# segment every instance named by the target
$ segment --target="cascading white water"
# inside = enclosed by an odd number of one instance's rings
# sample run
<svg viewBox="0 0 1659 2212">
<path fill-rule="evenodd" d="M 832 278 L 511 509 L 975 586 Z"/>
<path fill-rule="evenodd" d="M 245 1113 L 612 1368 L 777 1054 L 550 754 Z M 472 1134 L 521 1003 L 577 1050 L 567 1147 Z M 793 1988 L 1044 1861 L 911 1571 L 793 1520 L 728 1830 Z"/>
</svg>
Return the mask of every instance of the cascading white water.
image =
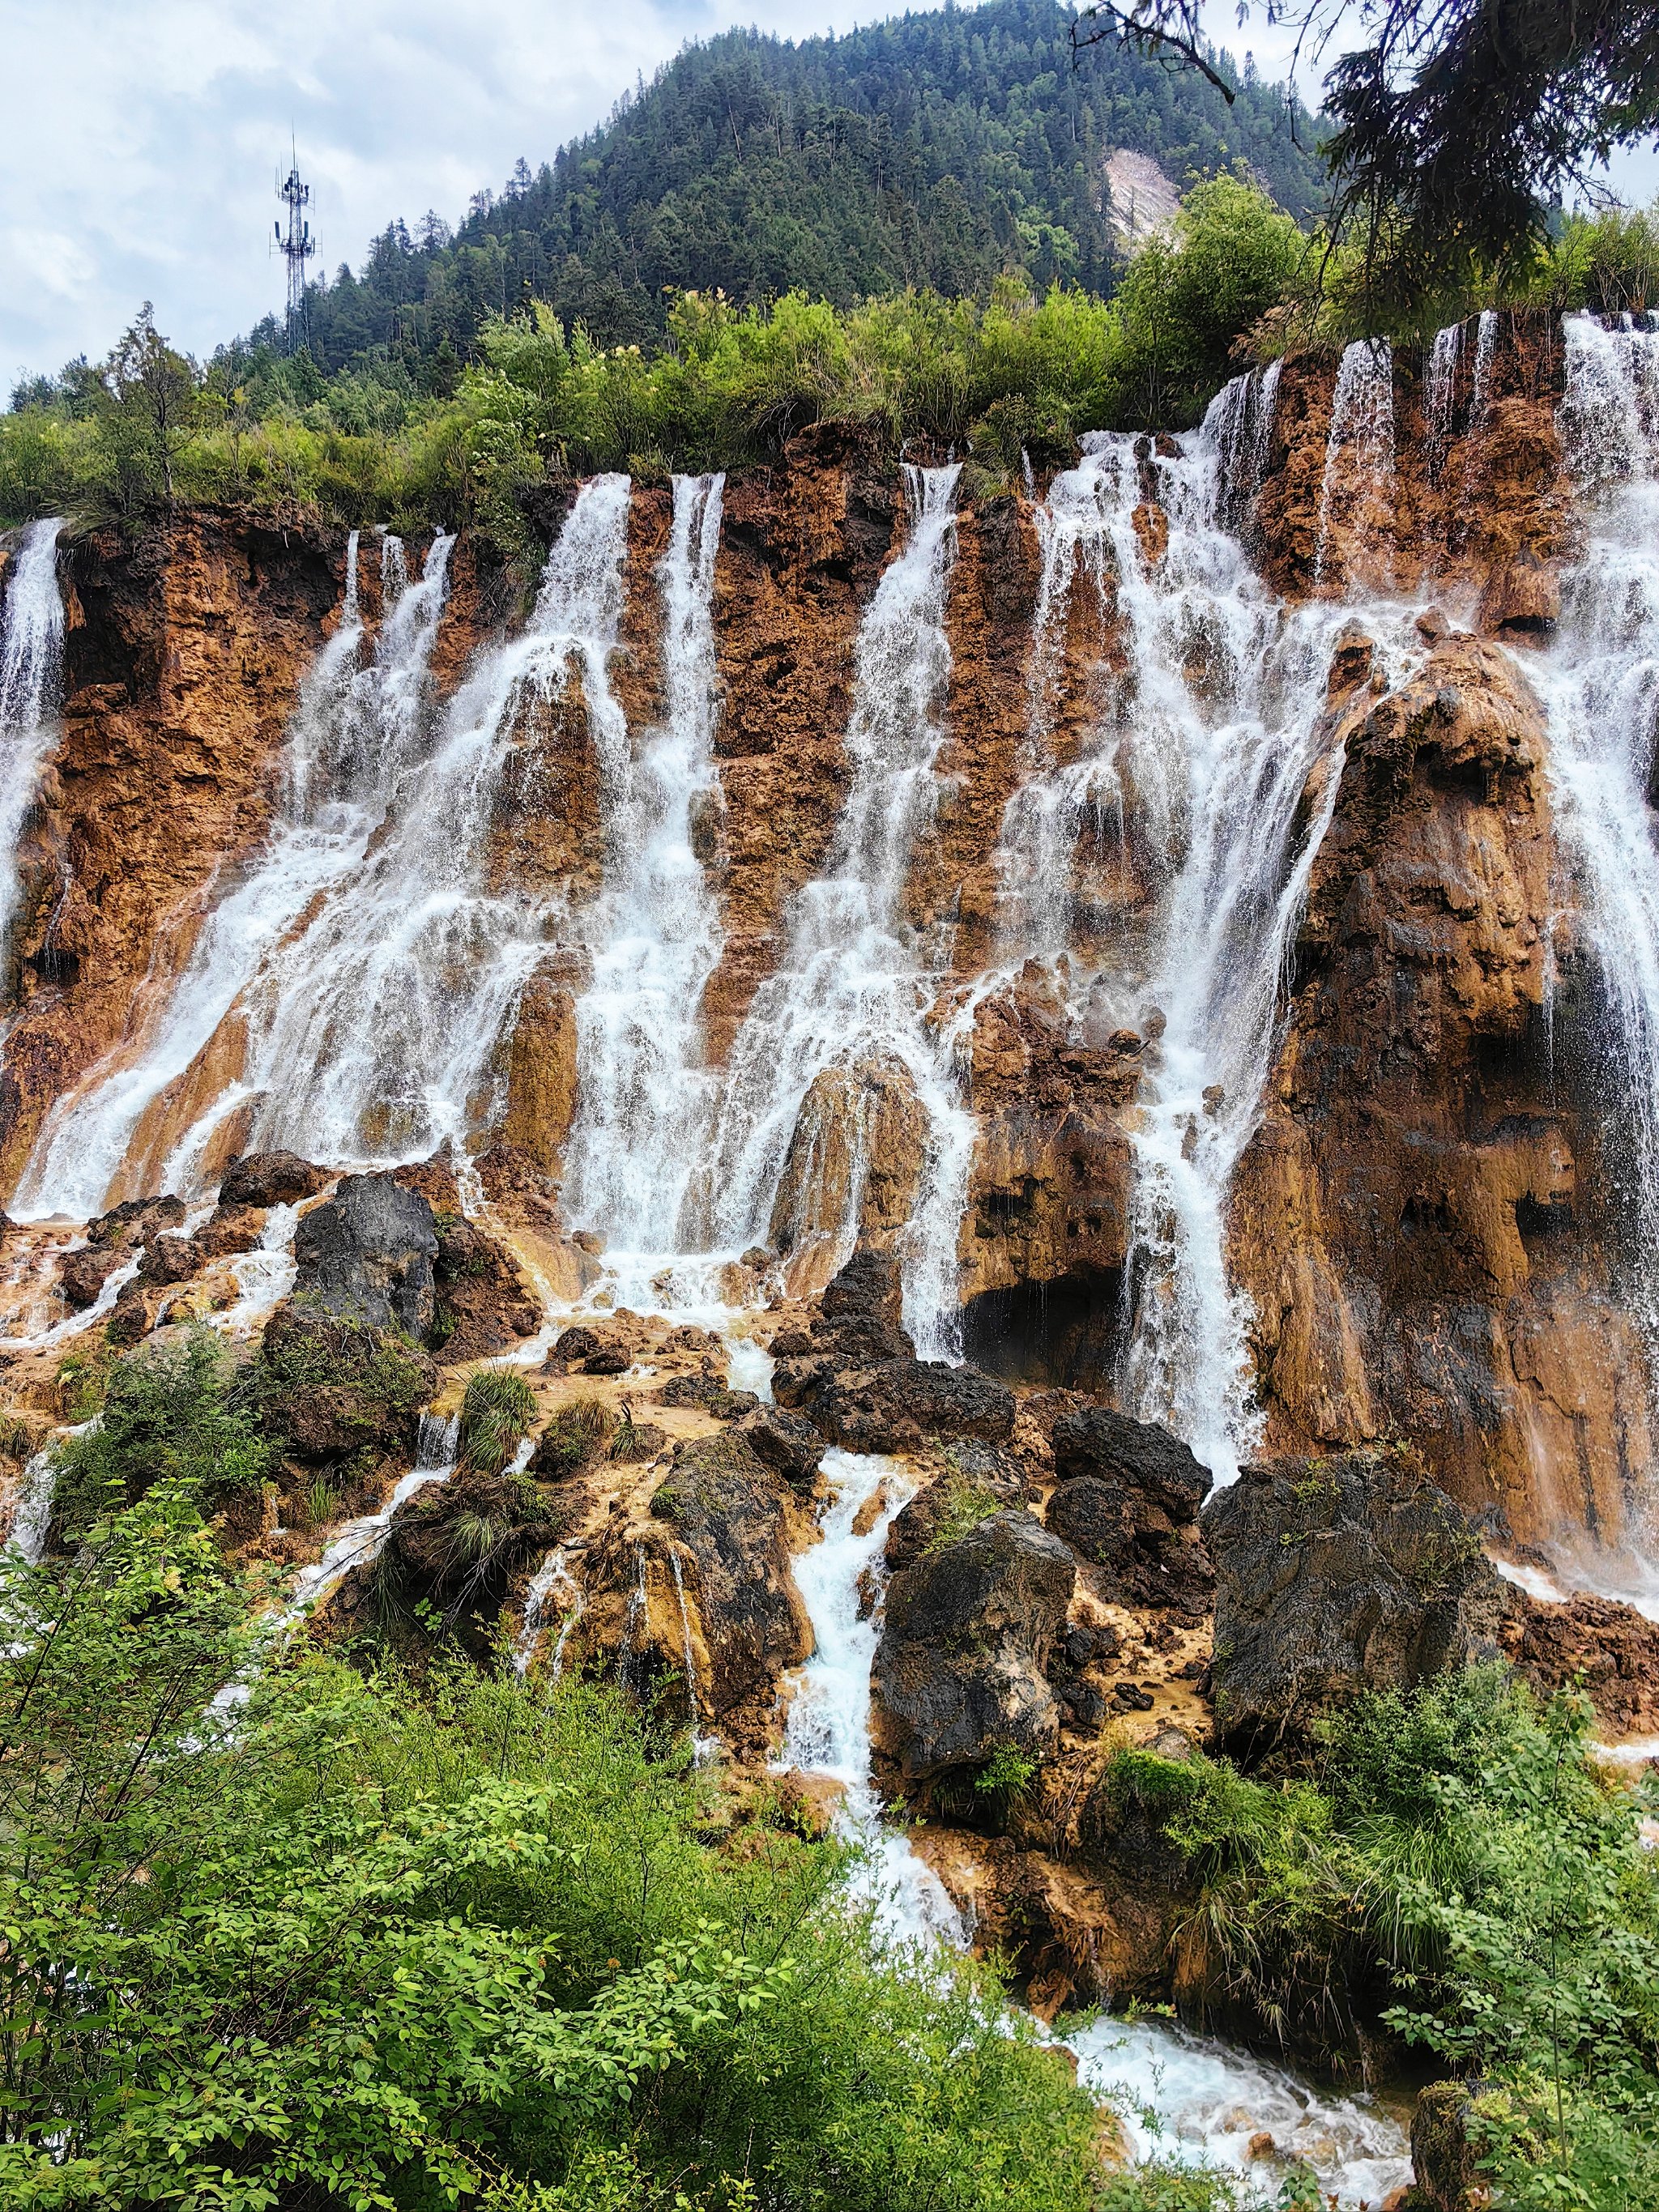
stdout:
<svg viewBox="0 0 1659 2212">
<path fill-rule="evenodd" d="M 430 733 L 427 669 L 443 604 L 452 537 L 434 538 L 419 583 L 409 584 L 400 541 L 386 538 L 380 556 L 386 606 L 371 661 L 362 665 L 364 630 L 358 599 L 359 539 L 349 540 L 345 596 L 339 623 L 306 677 L 287 736 L 281 815 L 264 848 L 206 915 L 189 961 L 149 1024 L 50 1117 L 24 1172 L 12 1210 L 26 1219 L 59 1211 L 81 1218 L 100 1211 L 151 1113 L 230 1018 L 252 1018 L 253 996 L 292 952 L 294 933 L 313 904 L 359 871 L 394 799 L 399 778 L 411 769 Z M 212 1130 L 271 1077 L 269 1053 L 261 1065 L 255 1039 L 250 1036 L 242 1074 L 222 1089 L 167 1158 L 150 1161 L 144 1188 L 191 1187 L 194 1166 Z"/>
<path fill-rule="evenodd" d="M 675 1249 L 684 1194 L 707 1127 L 714 1074 L 702 1065 L 701 997 L 722 949 L 720 913 L 695 848 L 698 810 L 719 800 L 713 752 L 717 699 L 712 603 L 724 477 L 677 477 L 670 544 L 657 571 L 663 609 L 664 720 L 620 762 L 609 808 L 610 866 L 601 897 L 582 921 L 592 977 L 577 1007 L 580 1074 L 578 1107 L 568 1152 L 565 1205 L 572 1224 L 598 1231 L 611 1250 L 660 1255 Z"/>
<path fill-rule="evenodd" d="M 450 702 L 435 744 L 391 778 L 382 830 L 299 934 L 270 959 L 245 999 L 250 1024 L 249 1086 L 258 1097 L 250 1142 L 258 1146 L 295 1146 L 333 1162 L 381 1166 L 428 1154 L 450 1139 L 460 1152 L 471 1130 L 489 1120 L 501 1078 L 491 1060 L 525 985 L 548 950 L 550 900 L 539 892 L 494 879 L 490 848 L 505 772 L 522 742 L 521 721 L 537 705 L 559 698 L 579 668 L 590 738 L 608 784 L 623 768 L 627 728 L 608 682 L 623 605 L 629 482 L 617 474 L 584 484 L 550 556 L 526 633 L 489 651 Z"/>
<path fill-rule="evenodd" d="M 1343 521 L 1369 553 L 1386 544 L 1392 535 L 1392 494 L 1395 466 L 1394 368 L 1392 348 L 1386 339 L 1357 340 L 1345 349 L 1339 369 L 1328 437 L 1318 514 L 1314 573 L 1316 588 L 1325 580 L 1335 526 Z"/>
<path fill-rule="evenodd" d="M 815 1647 L 790 1703 L 783 1751 L 784 1765 L 827 1778 L 842 1786 L 836 1826 L 861 1852 L 852 1885 L 854 1896 L 873 1904 L 878 1936 L 889 1943 L 912 1947 L 942 1939 L 955 1948 L 965 1948 L 969 1933 L 939 1878 L 912 1852 L 902 1832 L 885 1824 L 871 1773 L 872 1673 L 879 1629 L 860 1591 L 867 1576 L 878 1571 L 890 1522 L 914 1486 L 907 1473 L 894 1461 L 836 1449 L 827 1452 L 822 1467 L 832 1496 L 822 1516 L 822 1541 L 794 1560 L 795 1580 L 814 1629 Z"/>
<path fill-rule="evenodd" d="M 1121 1389 L 1127 1410 L 1171 1425 L 1223 1480 L 1255 1437 L 1245 1303 L 1231 1287 L 1224 1255 L 1225 1208 L 1234 1169 L 1255 1127 L 1276 1037 L 1280 976 L 1312 861 L 1334 803 L 1340 762 L 1330 762 L 1317 799 L 1304 799 L 1325 742 L 1321 720 L 1332 646 L 1354 608 L 1318 602 L 1287 609 L 1264 584 L 1220 518 L 1240 450 L 1218 434 L 1215 412 L 1169 457 L 1128 436 L 1091 435 L 1080 466 L 1054 480 L 1042 524 L 1045 558 L 1038 621 L 1062 632 L 1067 592 L 1080 576 L 1096 595 L 1103 630 L 1117 625 L 1123 674 L 1107 684 L 1091 736 L 1069 763 L 1041 768 L 1012 796 L 1002 830 L 999 957 L 1011 973 L 1024 958 L 1068 959 L 1069 988 L 1085 1035 L 1133 1024 L 1151 1037 L 1132 1134 L 1135 1170 L 1127 1276 L 1129 1338 Z M 1097 950 L 1079 940 L 1077 849 L 1085 835 L 1115 847 L 1123 910 L 1096 923 Z M 1403 610 L 1372 605 L 1365 618 L 1382 644 L 1404 650 L 1408 629 Z M 1150 498 L 1169 520 L 1168 549 L 1149 550 L 1134 518 Z M 1350 438 L 1352 412 L 1332 436 Z"/>
<path fill-rule="evenodd" d="M 902 910 L 907 874 L 918 838 L 933 819 L 940 792 L 936 762 L 945 735 L 941 713 L 951 668 L 944 614 L 956 543 L 956 466 L 905 469 L 908 525 L 904 545 L 884 571 L 858 633 L 853 711 L 845 745 L 852 776 L 827 868 L 793 902 L 787 955 L 757 993 L 732 1049 L 702 1192 L 714 1243 L 732 1249 L 765 1237 L 788 1146 L 810 1085 L 824 1070 L 876 1063 L 903 1070 L 927 1116 L 929 1134 L 923 1191 L 903 1255 L 907 1320 L 923 1349 L 948 1350 L 956 1324 L 955 1246 L 974 1124 L 962 1104 L 954 1037 L 927 1025 L 949 960 L 948 931 L 920 932 Z M 866 1158 L 860 1156 L 836 1238 L 838 1258 L 848 1255 L 857 1227 Z M 941 1254 L 927 1224 L 944 1224 L 949 1249 Z"/>
<path fill-rule="evenodd" d="M 1437 482 L 1443 468 L 1451 437 L 1456 382 L 1463 329 L 1461 322 L 1439 329 L 1432 343 L 1427 365 L 1424 404 L 1425 427 L 1425 464 L 1430 482 Z"/>
<path fill-rule="evenodd" d="M 18 892 L 17 854 L 22 827 L 34 795 L 42 761 L 52 740 L 61 682 L 64 609 L 57 574 L 57 540 L 64 524 L 56 518 L 31 524 L 11 564 L 0 613 L 0 947 L 15 922 Z"/>
<path fill-rule="evenodd" d="M 836 1827 L 860 1850 L 848 1886 L 854 1901 L 870 1907 L 877 1942 L 924 1972 L 937 1946 L 963 1951 L 971 1933 L 938 1876 L 913 1850 L 904 1832 L 886 1824 L 871 1777 L 871 1671 L 880 1630 L 866 1599 L 871 1577 L 878 1577 L 890 1520 L 911 1492 L 907 1471 L 892 1461 L 835 1449 L 823 1462 L 831 1496 L 822 1516 L 822 1541 L 795 1560 L 796 1580 L 814 1630 L 815 1650 L 793 1689 L 781 1764 L 840 1784 Z M 1340 2207 L 1377 2204 L 1411 2178 L 1404 2132 L 1367 2099 L 1322 2096 L 1280 2069 L 1155 2021 L 1104 2018 L 1067 2039 L 1084 2085 L 1119 2114 L 1132 2157 L 1209 2164 L 1243 2177 L 1254 2131 L 1270 2130 L 1280 2159 L 1306 2159 Z"/>
<path fill-rule="evenodd" d="M 1583 314 L 1566 319 L 1562 435 L 1586 513 L 1587 540 L 1564 578 L 1562 616 L 1547 650 L 1525 655 L 1525 673 L 1545 701 L 1549 725 L 1548 771 L 1556 814 L 1559 862 L 1568 878 L 1554 903 L 1573 914 L 1577 937 L 1591 955 L 1597 991 L 1598 1077 L 1613 1109 L 1626 1292 L 1646 1336 L 1651 1370 L 1659 1377 L 1659 855 L 1650 800 L 1659 744 L 1659 332 L 1608 327 Z M 1659 1529 L 1642 1532 L 1651 1548 Z"/>
</svg>

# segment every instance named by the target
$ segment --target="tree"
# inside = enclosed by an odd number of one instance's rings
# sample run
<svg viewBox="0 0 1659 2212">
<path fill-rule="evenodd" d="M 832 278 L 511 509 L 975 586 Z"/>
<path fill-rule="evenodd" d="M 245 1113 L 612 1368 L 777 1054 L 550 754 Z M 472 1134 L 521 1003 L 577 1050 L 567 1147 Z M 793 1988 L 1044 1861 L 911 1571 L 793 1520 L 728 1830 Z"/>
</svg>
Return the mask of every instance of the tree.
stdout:
<svg viewBox="0 0 1659 2212">
<path fill-rule="evenodd" d="M 126 513 L 140 512 L 173 500 L 175 462 L 204 422 L 210 403 L 195 363 L 172 348 L 156 328 L 152 304 L 147 301 L 102 368 L 97 410 L 100 438 L 111 466 L 117 505 Z"/>
<path fill-rule="evenodd" d="M 1368 258 L 1426 283 L 1478 256 L 1497 263 L 1523 256 L 1544 239 L 1551 210 L 1569 190 L 1595 193 L 1597 168 L 1614 147 L 1646 135 L 1659 123 L 1659 0 L 1264 0 L 1267 21 L 1295 27 L 1298 48 L 1322 58 L 1344 21 L 1355 21 L 1368 41 L 1337 59 L 1325 78 L 1328 112 L 1337 126 L 1322 149 L 1336 186 L 1334 225 L 1363 236 Z M 1234 100 L 1200 29 L 1200 0 L 1094 0 L 1073 27 L 1075 51 L 1109 40 L 1195 70 Z"/>
</svg>

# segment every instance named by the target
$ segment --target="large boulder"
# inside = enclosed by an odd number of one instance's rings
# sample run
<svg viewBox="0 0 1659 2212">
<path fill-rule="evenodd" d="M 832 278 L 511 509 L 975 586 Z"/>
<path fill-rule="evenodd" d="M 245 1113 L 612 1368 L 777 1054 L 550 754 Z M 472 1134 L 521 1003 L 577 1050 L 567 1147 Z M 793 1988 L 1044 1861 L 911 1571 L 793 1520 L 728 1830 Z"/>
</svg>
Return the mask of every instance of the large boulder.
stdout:
<svg viewBox="0 0 1659 2212">
<path fill-rule="evenodd" d="M 290 1301 L 279 1307 L 266 1326 L 260 1350 L 259 1373 L 264 1426 L 287 1457 L 313 1468 L 368 1455 L 408 1460 L 416 1443 L 420 1412 L 438 1386 L 434 1364 L 399 1334 L 383 1334 L 303 1302 Z"/>
<path fill-rule="evenodd" d="M 1054 1420 L 1052 1438 L 1057 1478 L 1062 1482 L 1082 1476 L 1109 1481 L 1159 1506 L 1176 1523 L 1194 1522 L 1212 1486 L 1212 1476 L 1183 1443 L 1161 1425 L 1139 1421 L 1105 1407 L 1091 1405 L 1066 1409 Z"/>
<path fill-rule="evenodd" d="M 1244 1468 L 1237 1482 L 1213 1493 L 1202 1520 L 1216 1577 L 1213 1684 L 1217 1723 L 1226 1741 L 1251 1747 L 1303 1730 L 1316 1717 L 1368 1691 L 1415 1687 L 1438 1675 L 1496 1656 L 1505 1607 L 1503 1587 L 1462 1511 L 1409 1462 L 1389 1452 L 1358 1451 L 1317 1460 L 1283 1460 Z"/>
<path fill-rule="evenodd" d="M 1006 1442 L 1013 1431 L 1016 1402 L 1009 1389 L 973 1368 L 914 1359 L 893 1359 L 872 1366 L 815 1373 L 798 1396 L 774 1378 L 775 1391 L 781 1401 L 798 1407 L 831 1443 L 863 1453 L 884 1453 L 915 1449 L 926 1439 L 979 1438 L 994 1443 Z"/>
<path fill-rule="evenodd" d="M 719 1716 L 760 1692 L 769 1700 L 782 1672 L 805 1661 L 814 1647 L 811 1624 L 793 1577 L 787 1487 L 779 1474 L 758 1458 L 741 1433 L 729 1431 L 684 1442 L 677 1449 L 672 1468 L 651 1499 L 651 1515 L 669 1530 L 690 1561 L 680 1577 L 689 1607 L 684 1628 L 699 1664 L 697 1690 L 704 1708 Z"/>
<path fill-rule="evenodd" d="M 236 1158 L 230 1163 L 219 1188 L 219 1200 L 221 1206 L 258 1206 L 295 1204 L 323 1190 L 331 1178 L 327 1170 L 285 1150 Z"/>
<path fill-rule="evenodd" d="M 757 1456 L 794 1486 L 810 1486 L 817 1474 L 825 1449 L 823 1439 L 815 1426 L 803 1417 L 773 1404 L 761 1404 L 743 1420 L 740 1431 Z"/>
<path fill-rule="evenodd" d="M 425 1197 L 383 1174 L 345 1177 L 332 1200 L 301 1218 L 295 1237 L 296 1296 L 313 1300 L 329 1313 L 378 1328 L 397 1326 L 411 1337 L 422 1341 L 432 1327 L 435 1309 L 434 1266 L 440 1247 L 432 1207 Z"/>
<path fill-rule="evenodd" d="M 998 1511 L 954 1542 L 921 1554 L 891 1579 L 874 1670 L 874 1741 L 908 1780 L 924 1779 L 950 1768 L 975 1764 L 1006 1748 L 1038 1758 L 1052 1751 L 1057 1742 L 1060 1713 L 1043 1674 L 1053 1640 L 1064 1621 L 1075 1583 L 1076 1565 L 1066 1547 L 1024 1511 Z"/>
</svg>

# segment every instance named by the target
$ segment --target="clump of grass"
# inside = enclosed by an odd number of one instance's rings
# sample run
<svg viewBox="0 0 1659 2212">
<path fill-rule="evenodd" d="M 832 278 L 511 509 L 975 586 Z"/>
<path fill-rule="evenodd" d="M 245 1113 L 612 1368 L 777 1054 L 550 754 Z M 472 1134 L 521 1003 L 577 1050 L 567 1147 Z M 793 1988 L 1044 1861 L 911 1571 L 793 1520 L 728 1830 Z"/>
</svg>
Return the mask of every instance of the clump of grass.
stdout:
<svg viewBox="0 0 1659 2212">
<path fill-rule="evenodd" d="M 611 1447 L 632 1424 L 623 1421 L 605 1401 L 592 1394 L 574 1398 L 557 1408 L 539 1440 L 532 1466 L 536 1473 L 557 1480 L 573 1476 L 592 1462 L 609 1443 Z"/>
<path fill-rule="evenodd" d="M 954 1470 L 943 1479 L 945 1492 L 940 1515 L 923 1548 L 928 1553 L 940 1551 L 959 1540 L 985 1520 L 1002 1509 L 1003 1502 L 988 1484 Z"/>
<path fill-rule="evenodd" d="M 536 1413 L 536 1398 L 527 1380 L 520 1370 L 504 1366 L 478 1369 L 468 1379 L 462 1404 L 458 1460 L 460 1466 L 484 1474 L 497 1474 L 504 1469 L 528 1431 Z"/>
</svg>

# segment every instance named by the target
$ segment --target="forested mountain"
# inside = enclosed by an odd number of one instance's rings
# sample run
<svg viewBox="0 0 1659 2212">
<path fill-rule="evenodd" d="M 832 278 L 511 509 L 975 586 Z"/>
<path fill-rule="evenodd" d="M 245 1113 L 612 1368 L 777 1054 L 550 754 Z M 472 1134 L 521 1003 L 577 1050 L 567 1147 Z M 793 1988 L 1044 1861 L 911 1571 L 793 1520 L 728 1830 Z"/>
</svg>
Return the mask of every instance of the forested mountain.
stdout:
<svg viewBox="0 0 1659 2212">
<path fill-rule="evenodd" d="M 431 364 L 465 353 L 480 319 L 532 291 L 604 343 L 647 342 L 662 329 L 665 289 L 721 288 L 740 301 L 763 300 L 797 286 L 839 303 L 913 284 L 979 294 L 1005 269 L 1023 270 L 1039 288 L 1057 278 L 1107 286 L 1115 262 L 1104 161 L 1117 148 L 1152 155 L 1177 185 L 1243 160 L 1291 213 L 1306 213 L 1321 191 L 1312 124 L 1303 115 L 1294 132 L 1281 90 L 1244 75 L 1233 107 L 1194 72 L 1177 73 L 1106 45 L 1073 62 L 1067 9 L 1054 0 L 988 0 L 986 6 L 913 15 L 798 46 L 743 29 L 690 48 L 620 104 L 611 120 L 533 173 L 523 160 L 499 199 L 483 192 L 457 233 L 430 214 L 411 232 L 400 219 L 376 238 L 360 276 L 345 267 L 309 295 L 307 336 L 314 358 L 331 371 L 369 356 Z M 254 342 L 282 335 L 268 322 Z"/>
</svg>

